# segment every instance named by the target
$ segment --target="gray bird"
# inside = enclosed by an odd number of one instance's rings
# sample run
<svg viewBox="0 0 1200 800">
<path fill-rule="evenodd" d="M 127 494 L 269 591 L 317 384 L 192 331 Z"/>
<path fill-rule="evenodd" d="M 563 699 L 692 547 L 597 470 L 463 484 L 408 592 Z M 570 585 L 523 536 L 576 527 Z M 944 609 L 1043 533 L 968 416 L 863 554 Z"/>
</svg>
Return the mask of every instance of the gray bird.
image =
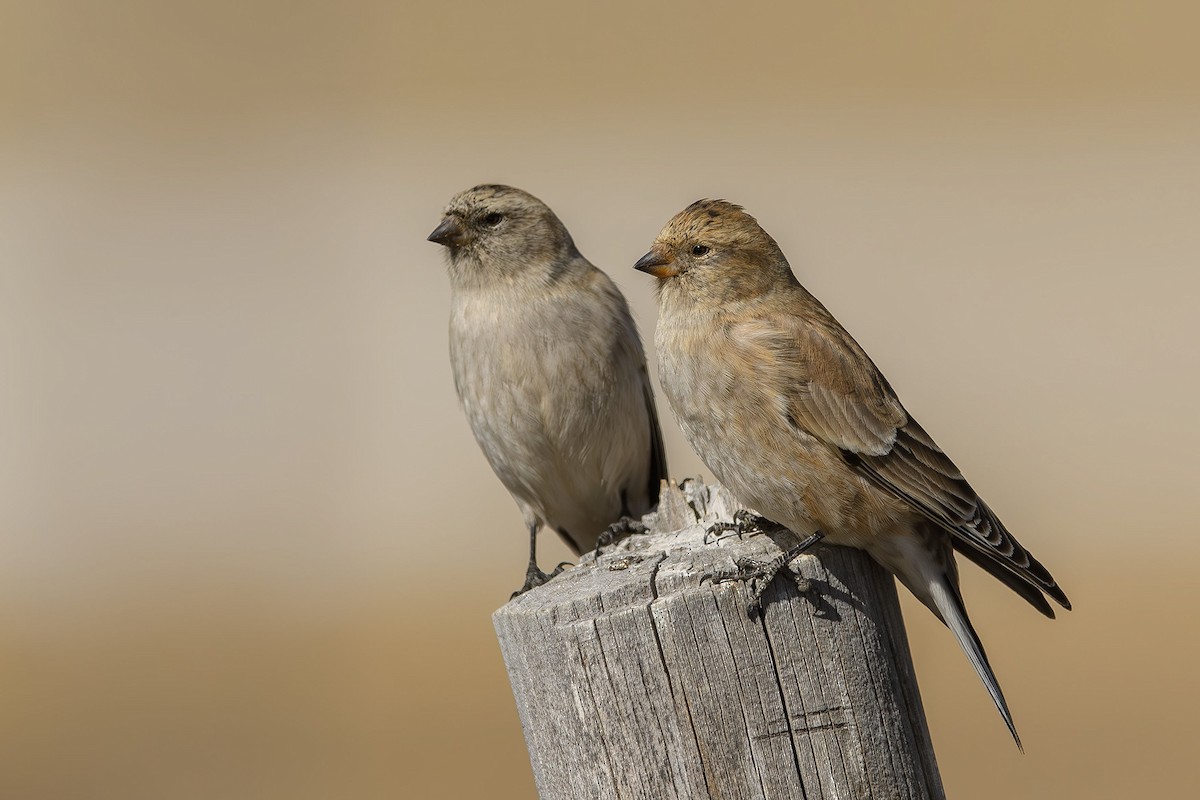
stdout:
<svg viewBox="0 0 1200 800">
<path fill-rule="evenodd" d="M 457 393 L 474 435 L 495 473 L 520 507 L 529 532 L 530 550 L 526 579 L 518 594 L 550 578 L 537 567 L 536 536 L 543 525 L 553 528 L 577 555 L 595 548 L 599 535 L 623 517 L 639 517 L 657 505 L 661 479 L 667 478 L 667 465 L 642 345 L 625 299 L 610 278 L 581 255 L 563 223 L 543 202 L 523 191 L 503 185 L 481 185 L 456 195 L 446 207 L 444 219 L 427 239 L 447 247 L 451 287 L 450 354 Z"/>
<path fill-rule="evenodd" d="M 720 200 L 696 202 L 669 221 L 636 268 L 657 277 L 660 315 L 656 335 L 661 380 L 673 412 L 694 449 L 742 503 L 807 539 L 757 573 L 758 595 L 785 563 L 817 540 L 863 549 L 892 573 L 950 628 L 989 692 L 1019 748 L 1020 742 L 1001 689 L 969 620 L 959 588 L 955 550 L 988 571 L 1048 617 L 1055 616 L 1044 594 L 1069 610 L 1071 605 L 1048 571 L 1017 542 L 924 429 L 908 413 L 883 375 L 854 339 L 797 280 L 776 242 L 740 207 Z"/>
</svg>

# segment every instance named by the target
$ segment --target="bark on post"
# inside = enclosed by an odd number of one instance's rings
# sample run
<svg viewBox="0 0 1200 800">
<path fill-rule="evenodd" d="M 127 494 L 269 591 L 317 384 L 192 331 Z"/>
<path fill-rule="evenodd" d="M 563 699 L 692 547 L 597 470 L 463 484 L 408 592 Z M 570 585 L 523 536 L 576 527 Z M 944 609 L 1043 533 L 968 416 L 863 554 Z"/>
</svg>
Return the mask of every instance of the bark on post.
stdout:
<svg viewBox="0 0 1200 800">
<path fill-rule="evenodd" d="M 755 621 L 745 613 L 749 595 L 742 582 L 713 583 L 711 577 L 732 574 L 736 557 L 767 560 L 780 551 L 769 536 L 729 537 L 705 544 L 705 528 L 716 520 L 730 521 L 738 507 L 725 490 L 692 481 L 665 491 L 658 513 L 647 517 L 652 532 L 628 538 L 596 560 L 586 555 L 579 566 L 497 610 L 494 622 L 518 707 L 541 800 L 715 799 L 944 798 L 913 670 L 893 579 L 860 551 L 820 546 L 791 565 L 804 593 L 783 573 L 764 594 L 765 612 Z"/>
</svg>

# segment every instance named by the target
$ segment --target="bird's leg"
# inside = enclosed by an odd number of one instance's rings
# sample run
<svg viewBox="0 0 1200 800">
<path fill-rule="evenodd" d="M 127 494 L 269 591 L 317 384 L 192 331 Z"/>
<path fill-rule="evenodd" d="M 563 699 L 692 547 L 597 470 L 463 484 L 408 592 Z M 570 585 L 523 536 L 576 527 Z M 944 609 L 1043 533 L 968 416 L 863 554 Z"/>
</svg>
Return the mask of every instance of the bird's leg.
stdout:
<svg viewBox="0 0 1200 800">
<path fill-rule="evenodd" d="M 610 546 L 626 535 L 646 533 L 649 528 L 640 520 L 624 514 L 619 520 L 608 527 L 598 538 L 595 550 L 595 554 L 598 559 L 602 553 L 603 548 Z"/>
<path fill-rule="evenodd" d="M 824 535 L 819 529 L 797 544 L 769 562 L 763 562 L 751 559 L 738 559 L 736 563 L 740 571 L 737 575 L 719 579 L 713 582 L 742 581 L 749 583 L 753 596 L 747 607 L 747 613 L 752 618 L 757 617 L 762 607 L 761 599 L 765 590 L 780 571 L 793 560 L 821 540 Z"/>
<path fill-rule="evenodd" d="M 740 540 L 748 535 L 759 534 L 782 528 L 777 523 L 743 509 L 740 509 L 734 513 L 732 522 L 719 521 L 712 524 L 705 530 L 704 544 L 708 545 L 719 541 L 729 535 L 736 535 Z"/>
<path fill-rule="evenodd" d="M 536 553 L 536 539 L 540 526 L 537 522 L 531 524 L 529 529 L 530 539 L 530 553 L 525 582 L 523 586 L 511 595 L 510 600 L 532 589 L 545 583 L 562 572 L 564 567 L 570 564 L 567 562 L 560 563 L 552 573 L 548 574 L 541 571 L 537 564 Z"/>
</svg>

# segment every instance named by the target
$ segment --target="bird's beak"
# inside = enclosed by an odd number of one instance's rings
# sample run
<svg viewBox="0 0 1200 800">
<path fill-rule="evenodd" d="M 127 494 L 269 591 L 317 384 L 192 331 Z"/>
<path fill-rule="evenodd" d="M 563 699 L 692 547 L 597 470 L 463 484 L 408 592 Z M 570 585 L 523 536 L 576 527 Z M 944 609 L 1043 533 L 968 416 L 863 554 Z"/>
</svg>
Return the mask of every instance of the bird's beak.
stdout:
<svg viewBox="0 0 1200 800">
<path fill-rule="evenodd" d="M 634 268 L 659 278 L 667 278 L 677 276 L 680 271 L 671 256 L 662 254 L 654 248 L 635 263 Z"/>
<path fill-rule="evenodd" d="M 459 220 L 454 216 L 447 216 L 442 221 L 427 238 L 428 241 L 434 242 L 451 248 L 460 246 L 466 243 L 467 239 L 466 231 Z"/>
</svg>

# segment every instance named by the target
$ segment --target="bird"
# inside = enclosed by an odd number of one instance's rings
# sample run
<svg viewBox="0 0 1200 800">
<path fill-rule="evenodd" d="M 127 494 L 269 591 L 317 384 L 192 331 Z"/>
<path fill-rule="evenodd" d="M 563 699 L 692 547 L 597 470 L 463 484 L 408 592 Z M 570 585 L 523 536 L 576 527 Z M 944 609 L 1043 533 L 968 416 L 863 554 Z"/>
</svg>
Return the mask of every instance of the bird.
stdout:
<svg viewBox="0 0 1200 800">
<path fill-rule="evenodd" d="M 800 284 L 778 244 L 741 206 L 722 200 L 698 200 L 668 221 L 635 268 L 656 277 L 659 317 L 655 337 L 662 389 L 688 441 L 715 475 L 741 503 L 805 539 L 768 565 L 751 565 L 738 577 L 758 580 L 757 597 L 782 566 L 816 541 L 862 549 L 888 570 L 951 630 L 989 693 L 1018 748 L 1023 749 L 1004 695 L 967 613 L 959 586 L 956 552 L 988 571 L 1048 618 L 1055 617 L 1047 596 L 1067 610 L 1072 604 L 1046 568 L 1017 541 L 924 428 L 911 416 L 874 362 L 824 305 Z"/>
<path fill-rule="evenodd" d="M 482 184 L 455 195 L 445 208 L 443 219 L 427 239 L 446 248 L 451 294 L 449 349 L 456 392 L 472 431 L 493 471 L 520 508 L 529 536 L 529 560 L 524 583 L 514 597 L 558 575 L 564 564 L 547 576 L 537 565 L 537 534 L 542 527 L 554 529 L 577 556 L 592 549 L 610 525 L 640 517 L 657 505 L 662 480 L 667 478 L 667 462 L 643 347 L 627 302 L 610 277 L 581 255 L 565 225 L 545 203 L 525 191 L 504 185 Z"/>
</svg>

